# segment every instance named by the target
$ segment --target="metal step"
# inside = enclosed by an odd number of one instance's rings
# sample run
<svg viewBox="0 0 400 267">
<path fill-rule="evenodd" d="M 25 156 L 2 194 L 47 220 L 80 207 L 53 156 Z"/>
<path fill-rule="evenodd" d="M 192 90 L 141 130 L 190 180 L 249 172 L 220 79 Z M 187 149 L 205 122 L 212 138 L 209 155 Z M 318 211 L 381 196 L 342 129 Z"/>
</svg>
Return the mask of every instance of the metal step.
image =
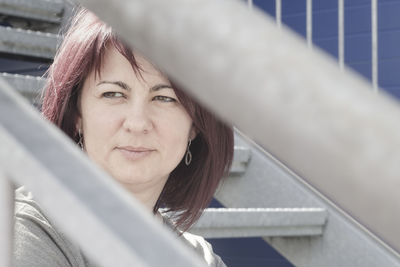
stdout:
<svg viewBox="0 0 400 267">
<path fill-rule="evenodd" d="M 251 151 L 249 148 L 242 146 L 236 146 L 235 144 L 234 151 L 234 157 L 230 171 L 231 176 L 232 175 L 239 174 L 243 174 L 246 170 L 248 164 L 251 158 Z"/>
<path fill-rule="evenodd" d="M 40 58 L 51 59 L 54 57 L 59 38 L 56 34 L 37 32 L 32 31 L 0 26 L 0 52 L 11 54 L 22 55 L 36 57 Z"/>
<path fill-rule="evenodd" d="M 2 78 L 8 83 L 16 90 L 25 97 L 32 103 L 36 103 L 40 100 L 38 98 L 40 94 L 41 90 L 45 84 L 45 80 L 44 78 L 32 76 L 15 74 L 4 73 L 0 73 L 0 78 Z"/>
<path fill-rule="evenodd" d="M 0 14 L 2 14 L 25 18 L 55 23 L 61 23 L 64 8 L 64 4 L 62 0 L 0 0 Z"/>
<path fill-rule="evenodd" d="M 324 226 L 327 220 L 327 210 L 320 208 L 208 208 L 203 214 L 199 220 L 190 230 L 190 232 L 209 238 L 256 237 L 302 237 L 322 235 Z"/>
</svg>

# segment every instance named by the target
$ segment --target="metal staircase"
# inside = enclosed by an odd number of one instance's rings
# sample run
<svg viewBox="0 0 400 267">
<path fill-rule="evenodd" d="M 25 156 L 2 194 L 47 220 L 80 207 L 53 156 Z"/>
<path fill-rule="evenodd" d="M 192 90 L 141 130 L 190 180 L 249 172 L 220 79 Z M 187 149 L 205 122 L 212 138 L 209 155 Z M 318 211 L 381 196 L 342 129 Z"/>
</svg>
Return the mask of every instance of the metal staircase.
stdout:
<svg viewBox="0 0 400 267">
<path fill-rule="evenodd" d="M 216 197 L 227 209 L 208 209 L 191 231 L 211 238 L 242 237 L 262 237 L 297 266 L 400 266 L 400 260 L 397 253 L 318 191 L 256 144 L 236 130 L 235 137 L 235 151 L 234 160 L 230 175 L 217 192 Z M 65 24 L 73 6 L 70 2 L 59 0 L 28 0 L 22 1 L 0 0 L 0 17 L 7 26 L 0 26 L 0 53 L 4 55 L 47 61 L 53 57 L 60 39 L 57 34 Z M 0 77 L 37 106 L 37 96 L 44 83 L 44 78 L 14 74 L 1 73 Z M 40 147 L 29 147 L 29 141 L 22 136 L 22 130 L 4 122 L 5 118 L 0 116 L 0 135 L 6 140 L 13 140 L 5 132 L 14 133 L 16 140 L 23 143 L 23 147 L 39 162 L 47 160 L 48 156 L 39 154 Z M 73 184 L 59 186 L 57 190 L 72 191 L 64 196 L 73 196 L 80 200 L 76 203 L 94 203 L 96 197 L 89 199 L 72 190 Z M 29 189 L 38 195 L 45 194 L 45 190 L 31 181 L 15 178 L 11 178 L 18 182 L 25 181 L 30 185 Z M 95 12 L 114 22 L 112 18 L 94 7 Z M 31 126 L 38 130 L 51 130 L 39 124 Z M 83 1 L 91 9 L 96 3 L 89 1 Z M 128 248 L 140 253 L 140 248 L 133 246 Z M 51 143 L 59 147 L 62 142 L 55 141 Z M 82 243 L 83 237 L 73 237 Z M 59 174 L 60 170 L 53 169 L 52 173 Z M 9 101 L 13 97 L 0 96 Z M 89 208 L 88 214 L 97 213 Z M 117 239 L 124 236 L 121 232 Z M 10 103 L 11 107 L 19 105 Z M 122 11 L 122 3 L 118 10 Z M 114 192 L 122 193 L 114 188 Z M 69 222 L 59 222 L 64 225 Z M 107 267 L 110 262 L 104 262 Z M 109 219 L 105 219 L 107 225 Z M 66 153 L 70 150 L 65 148 Z"/>
<path fill-rule="evenodd" d="M 9 58 L 15 58 L 29 61 L 44 62 L 48 62 L 53 58 L 56 51 L 57 45 L 60 41 L 58 35 L 62 28 L 67 22 L 73 6 L 71 2 L 60 0 L 0 0 L 0 54 Z M 26 97 L 33 103 L 37 104 L 39 93 L 44 84 L 44 78 L 38 77 L 6 73 L 0 73 L 0 77 L 4 79 L 19 92 Z"/>
</svg>

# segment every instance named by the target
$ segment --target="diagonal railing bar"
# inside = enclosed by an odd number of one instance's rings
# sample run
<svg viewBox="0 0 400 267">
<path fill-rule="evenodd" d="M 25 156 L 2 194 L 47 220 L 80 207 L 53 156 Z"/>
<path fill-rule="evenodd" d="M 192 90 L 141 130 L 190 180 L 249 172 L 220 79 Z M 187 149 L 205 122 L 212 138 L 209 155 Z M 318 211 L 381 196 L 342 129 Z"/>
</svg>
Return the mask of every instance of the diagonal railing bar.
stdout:
<svg viewBox="0 0 400 267">
<path fill-rule="evenodd" d="M 398 194 L 400 167 L 398 160 L 400 156 L 400 109 L 397 103 L 383 95 L 377 96 L 368 91 L 369 86 L 366 81 L 351 73 L 341 73 L 335 62 L 320 52 L 308 51 L 304 41 L 286 30 L 279 31 L 272 20 L 255 8 L 251 13 L 243 2 L 238 1 L 190 0 L 173 0 L 169 1 L 155 0 L 137 1 L 80 0 L 112 26 L 131 44 L 145 56 L 149 58 L 214 112 L 237 126 L 312 185 L 396 250 L 400 252 L 400 203 Z"/>
<path fill-rule="evenodd" d="M 4 81 L 0 78 L 0 170 L 4 172 L 18 184 L 23 184 L 32 192 L 49 217 L 73 240 L 79 243 L 84 251 L 101 266 L 203 266 L 194 253 L 177 240 L 177 236 L 163 229 L 147 211 L 113 180 L 94 166 L 82 152 L 65 136 L 55 127 L 41 118 L 38 112 L 13 91 Z M 113 248 L 113 256 L 109 256 L 109 248 Z"/>
</svg>

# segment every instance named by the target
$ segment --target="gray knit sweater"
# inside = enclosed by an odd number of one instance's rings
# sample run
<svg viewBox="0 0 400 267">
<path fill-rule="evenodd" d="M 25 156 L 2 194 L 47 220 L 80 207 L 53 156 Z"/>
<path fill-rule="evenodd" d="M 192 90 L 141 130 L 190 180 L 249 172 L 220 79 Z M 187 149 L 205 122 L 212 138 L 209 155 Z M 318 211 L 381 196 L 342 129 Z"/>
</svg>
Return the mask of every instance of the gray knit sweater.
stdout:
<svg viewBox="0 0 400 267">
<path fill-rule="evenodd" d="M 15 227 L 14 250 L 14 261 L 13 266 L 20 267 L 95 267 L 96 265 L 84 255 L 78 246 L 73 243 L 49 221 L 33 198 L 31 194 L 22 188 L 16 190 L 15 213 Z M 182 241 L 195 250 L 204 260 L 208 266 L 217 267 L 226 267 L 220 257 L 213 253 L 211 245 L 199 236 L 188 233 L 184 233 L 181 237 Z"/>
</svg>

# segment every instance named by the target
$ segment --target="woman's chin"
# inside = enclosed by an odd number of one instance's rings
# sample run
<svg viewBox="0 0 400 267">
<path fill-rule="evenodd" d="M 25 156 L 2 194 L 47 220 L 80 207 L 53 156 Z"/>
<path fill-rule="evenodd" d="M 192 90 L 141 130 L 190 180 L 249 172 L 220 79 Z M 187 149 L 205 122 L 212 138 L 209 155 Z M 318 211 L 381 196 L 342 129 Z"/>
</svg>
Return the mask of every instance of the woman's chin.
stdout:
<svg viewBox="0 0 400 267">
<path fill-rule="evenodd" d="M 130 175 L 119 175 L 117 176 L 113 176 L 114 180 L 115 180 L 119 183 L 126 189 L 131 192 L 135 193 L 136 192 L 144 192 L 152 188 L 157 187 L 159 187 L 156 185 L 162 183 L 162 187 L 165 183 L 166 179 L 156 179 L 144 178 L 143 176 L 139 177 L 137 177 Z M 141 172 L 136 172 L 139 173 Z"/>
</svg>

